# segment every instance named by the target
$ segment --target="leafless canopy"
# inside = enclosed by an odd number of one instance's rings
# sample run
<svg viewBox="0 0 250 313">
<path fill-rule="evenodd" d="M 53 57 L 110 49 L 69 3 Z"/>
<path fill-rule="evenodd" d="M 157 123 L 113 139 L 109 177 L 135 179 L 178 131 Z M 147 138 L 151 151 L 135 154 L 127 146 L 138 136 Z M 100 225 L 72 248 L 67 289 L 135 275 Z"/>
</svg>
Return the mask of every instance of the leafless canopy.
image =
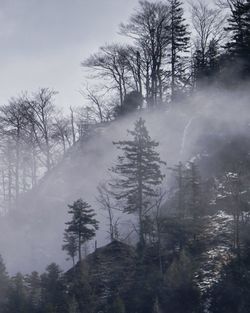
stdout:
<svg viewBox="0 0 250 313">
<path fill-rule="evenodd" d="M 226 17 L 220 8 L 214 9 L 215 8 L 210 8 L 207 4 L 200 0 L 191 3 L 192 15 L 192 21 L 195 32 L 196 33 L 195 44 L 196 49 L 200 49 L 202 53 L 205 54 L 210 42 L 213 40 L 217 45 L 225 38 L 225 34 L 224 29 Z"/>
</svg>

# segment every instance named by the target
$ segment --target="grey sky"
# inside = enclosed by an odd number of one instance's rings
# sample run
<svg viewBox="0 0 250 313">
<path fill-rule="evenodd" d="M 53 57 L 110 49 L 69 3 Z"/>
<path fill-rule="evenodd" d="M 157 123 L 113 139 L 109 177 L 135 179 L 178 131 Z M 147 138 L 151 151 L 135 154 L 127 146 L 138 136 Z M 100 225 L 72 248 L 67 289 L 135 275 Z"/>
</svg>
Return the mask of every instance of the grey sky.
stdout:
<svg viewBox="0 0 250 313">
<path fill-rule="evenodd" d="M 80 62 L 97 50 L 99 46 L 109 42 L 125 40 L 122 36 L 118 36 L 118 24 L 126 21 L 137 6 L 139 0 L 0 0 L 0 105 L 7 103 L 12 96 L 16 96 L 23 91 L 33 92 L 40 87 L 50 87 L 59 92 L 56 98 L 56 102 L 59 107 L 79 106 L 85 101 L 79 92 L 84 83 L 84 69 L 80 66 Z M 189 0 L 183 0 L 186 9 Z M 211 4 L 214 0 L 203 0 Z"/>
<path fill-rule="evenodd" d="M 78 91 L 84 82 L 84 71 L 80 66 L 80 62 L 91 53 L 98 49 L 100 45 L 117 40 L 119 36 L 117 32 L 119 23 L 127 20 L 133 9 L 137 6 L 138 0 L 0 0 L 0 105 L 6 103 L 10 97 L 18 95 L 22 90 L 33 91 L 40 87 L 51 87 L 58 91 L 57 104 L 62 107 L 80 105 L 83 100 Z"/>
</svg>

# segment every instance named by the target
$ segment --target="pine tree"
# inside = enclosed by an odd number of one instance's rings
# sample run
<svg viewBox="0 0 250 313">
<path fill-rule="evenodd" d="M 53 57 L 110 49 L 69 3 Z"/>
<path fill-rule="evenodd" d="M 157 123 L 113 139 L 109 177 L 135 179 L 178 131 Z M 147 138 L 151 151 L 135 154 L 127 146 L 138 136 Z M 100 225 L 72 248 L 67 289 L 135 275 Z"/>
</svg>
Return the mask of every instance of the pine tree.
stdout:
<svg viewBox="0 0 250 313">
<path fill-rule="evenodd" d="M 24 277 L 21 273 L 17 273 L 14 277 L 11 278 L 11 282 L 8 294 L 7 307 L 7 312 L 26 313 L 27 311 L 27 289 L 25 285 L 25 282 Z"/>
<path fill-rule="evenodd" d="M 204 78 L 205 77 L 206 77 L 207 64 L 206 60 L 203 55 L 201 51 L 201 50 L 198 49 L 194 52 L 193 57 L 193 70 L 192 68 L 193 74 L 193 84 L 196 86 L 200 84 L 202 82 L 203 84 Z"/>
<path fill-rule="evenodd" d="M 95 308 L 96 308 L 98 300 L 97 299 L 94 288 L 97 287 L 95 283 L 92 284 L 91 276 L 90 274 L 89 267 L 84 264 L 86 266 L 75 266 L 73 275 L 70 275 L 64 278 L 67 285 L 67 291 L 69 306 L 69 312 L 76 313 L 80 313 L 82 312 L 87 313 L 91 313 L 96 312 Z"/>
<path fill-rule="evenodd" d="M 39 312 L 40 308 L 41 296 L 41 281 L 38 272 L 35 271 L 25 277 L 25 282 L 27 286 L 28 294 L 28 312 L 33 312 L 31 313 Z"/>
<path fill-rule="evenodd" d="M 117 200 L 125 200 L 126 202 L 124 209 L 124 212 L 131 213 L 137 213 L 139 218 L 139 229 L 140 243 L 143 247 L 145 243 L 143 225 L 150 206 L 150 200 L 158 195 L 156 188 L 158 186 L 162 183 L 164 176 L 161 171 L 161 164 L 165 164 L 161 160 L 158 152 L 154 151 L 159 145 L 157 141 L 152 140 L 145 125 L 145 121 L 141 117 L 135 124 L 134 131 L 127 131 L 133 137 L 132 140 L 119 141 L 114 143 L 123 153 L 123 155 L 119 156 L 117 165 L 110 170 L 116 174 L 115 183 L 110 185 L 115 189 L 114 194 Z"/>
<path fill-rule="evenodd" d="M 208 76 L 212 78 L 213 78 L 216 73 L 218 72 L 219 68 L 219 52 L 218 45 L 215 40 L 211 40 L 209 44 L 208 50 L 206 56 L 207 60 L 208 72 Z"/>
<path fill-rule="evenodd" d="M 177 80 L 181 75 L 183 71 L 183 65 L 181 61 L 185 58 L 180 56 L 180 53 L 186 52 L 188 48 L 188 44 L 190 39 L 189 34 L 187 28 L 188 25 L 185 24 L 184 11 L 182 7 L 183 3 L 178 0 L 169 0 L 170 8 L 170 31 L 171 53 L 171 89 L 172 101 L 175 98 L 177 90 Z"/>
<path fill-rule="evenodd" d="M 204 56 L 201 50 L 196 50 L 194 54 L 193 55 L 193 77 L 194 83 L 197 87 L 201 86 L 205 86 L 209 83 L 213 83 L 215 75 L 219 72 L 220 66 L 219 68 L 220 62 L 219 64 L 220 57 L 218 45 L 215 40 L 211 40 L 208 45 L 207 51 L 206 52 Z"/>
<path fill-rule="evenodd" d="M 231 57 L 236 60 L 242 62 L 243 69 L 242 76 L 249 75 L 250 67 L 250 1 L 248 0 L 245 3 L 238 1 L 235 2 L 232 8 L 231 15 L 228 21 L 229 25 L 226 29 L 231 35 L 230 41 L 228 42 L 226 46 L 228 50 Z"/>
<path fill-rule="evenodd" d="M 76 236 L 78 243 L 77 242 L 79 261 L 83 260 L 82 259 L 81 252 L 82 244 L 92 239 L 95 235 L 96 231 L 98 228 L 98 221 L 93 217 L 96 215 L 90 205 L 86 202 L 81 199 L 79 199 L 72 204 L 74 205 L 68 205 L 69 209 L 68 213 L 72 215 L 72 220 L 66 223 L 67 227 L 65 231 L 70 236 Z"/>
<path fill-rule="evenodd" d="M 0 254 L 0 313 L 3 313 L 6 305 L 6 301 L 9 284 L 9 279 L 8 274 L 7 274 L 5 265 L 1 256 Z"/>
<path fill-rule="evenodd" d="M 64 313 L 68 312 L 66 304 L 65 288 L 63 287 L 62 272 L 58 265 L 54 263 L 52 263 L 46 267 L 46 272 L 41 275 L 41 299 L 42 313 Z"/>
</svg>

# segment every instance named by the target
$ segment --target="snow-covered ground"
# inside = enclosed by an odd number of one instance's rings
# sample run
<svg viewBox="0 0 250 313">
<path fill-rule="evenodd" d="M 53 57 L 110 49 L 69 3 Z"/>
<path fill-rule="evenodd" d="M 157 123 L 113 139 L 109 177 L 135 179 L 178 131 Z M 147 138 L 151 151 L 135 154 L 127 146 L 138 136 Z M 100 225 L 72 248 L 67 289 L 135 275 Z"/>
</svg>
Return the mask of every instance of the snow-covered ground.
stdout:
<svg viewBox="0 0 250 313">
<path fill-rule="evenodd" d="M 215 284 L 219 281 L 223 267 L 230 262 L 234 256 L 231 251 L 231 243 L 230 236 L 233 219 L 233 217 L 222 211 L 219 212 L 210 218 L 210 222 L 207 226 L 203 236 L 206 241 L 207 247 L 208 247 L 206 251 L 202 253 L 200 269 L 197 272 L 195 276 L 196 282 L 205 300 L 204 306 L 205 308 L 204 313 L 209 313 L 210 301 L 209 293 L 214 284 Z"/>
</svg>

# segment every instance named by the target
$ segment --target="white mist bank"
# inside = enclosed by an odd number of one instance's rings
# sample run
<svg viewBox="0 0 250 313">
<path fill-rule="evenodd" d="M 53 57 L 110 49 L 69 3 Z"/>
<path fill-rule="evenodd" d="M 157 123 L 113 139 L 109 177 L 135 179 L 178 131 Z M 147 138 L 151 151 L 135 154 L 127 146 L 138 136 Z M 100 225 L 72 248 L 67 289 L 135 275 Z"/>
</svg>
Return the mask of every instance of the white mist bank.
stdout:
<svg viewBox="0 0 250 313">
<path fill-rule="evenodd" d="M 92 205 L 97 214 L 97 218 L 100 222 L 100 228 L 96 238 L 98 246 L 104 245 L 108 240 L 107 230 L 108 226 L 104 211 L 100 210 L 100 206 L 96 200 L 98 184 L 106 180 L 109 176 L 109 168 L 115 163 L 118 152 L 112 142 L 128 138 L 127 129 L 133 129 L 135 120 L 140 116 L 144 118 L 151 137 L 160 143 L 158 149 L 162 160 L 166 161 L 168 166 L 172 166 L 180 161 L 184 162 L 189 160 L 198 153 L 209 153 L 206 149 L 206 138 L 242 135 L 249 135 L 250 112 L 249 93 L 247 89 L 243 89 L 236 92 L 221 92 L 212 89 L 205 92 L 201 92 L 186 101 L 175 104 L 171 108 L 138 112 L 133 115 L 115 121 L 102 127 L 97 127 L 96 131 L 92 132 L 88 140 L 78 144 L 68 152 L 65 158 L 40 184 L 37 189 L 23 196 L 20 209 L 10 213 L 10 217 L 3 220 L 1 224 L 0 251 L 6 263 L 8 270 L 12 273 L 19 271 L 25 273 L 35 270 L 42 271 L 50 262 L 57 262 L 63 269 L 68 267 L 72 264 L 66 261 L 66 253 L 61 250 L 65 223 L 68 219 L 66 206 L 81 197 Z M 130 232 L 133 227 L 130 221 L 133 217 L 125 214 L 121 221 L 123 235 Z M 93 249 L 94 242 L 90 242 L 89 251 Z"/>
</svg>

